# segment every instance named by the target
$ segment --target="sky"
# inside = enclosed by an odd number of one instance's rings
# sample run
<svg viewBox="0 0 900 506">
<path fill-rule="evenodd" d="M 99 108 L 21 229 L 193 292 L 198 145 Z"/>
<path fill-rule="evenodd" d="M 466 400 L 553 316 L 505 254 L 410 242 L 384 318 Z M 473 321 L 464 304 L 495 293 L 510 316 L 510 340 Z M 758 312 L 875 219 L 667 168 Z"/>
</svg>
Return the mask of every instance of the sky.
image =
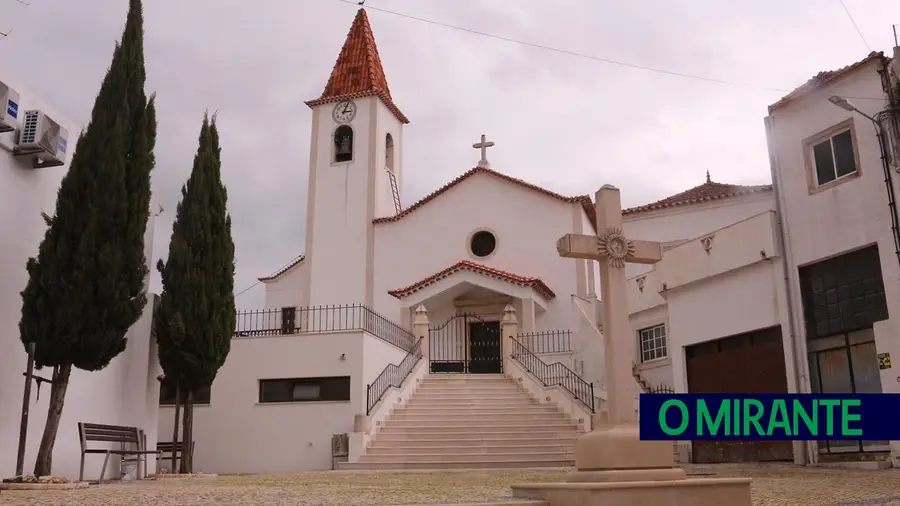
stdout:
<svg viewBox="0 0 900 506">
<path fill-rule="evenodd" d="M 900 24 L 900 1 L 881 0 L 756 0 L 747 3 L 710 0 L 368 0 L 366 4 L 394 101 L 412 122 L 404 128 L 404 207 L 416 201 L 477 164 L 479 152 L 471 147 L 483 133 L 496 144 L 488 153 L 493 169 L 567 195 L 593 194 L 604 183 L 619 186 L 625 207 L 651 202 L 703 183 L 708 169 L 714 181 L 741 184 L 770 182 L 763 123 L 767 106 L 820 71 L 839 68 L 866 57 L 870 49 L 890 53 L 894 41 L 890 23 Z M 204 111 L 217 111 L 222 147 L 223 179 L 228 188 L 236 252 L 236 303 L 240 309 L 263 307 L 264 291 L 256 282 L 304 251 L 311 111 L 303 102 L 320 96 L 358 6 L 345 0 L 144 0 L 147 91 L 157 93 L 158 136 L 153 176 L 154 198 L 165 210 L 155 222 L 154 258 L 165 257 L 180 188 L 189 176 Z M 13 33 L 0 41 L 0 75 L 9 74 L 78 125 L 85 125 L 124 24 L 128 0 L 0 0 L 0 31 Z M 671 73 L 694 75 L 735 84 L 676 76 Z M 564 51 L 543 49 L 502 39 L 513 39 Z M 153 268 L 152 291 L 162 288 Z M 464 28 L 452 29 L 420 19 Z"/>
</svg>

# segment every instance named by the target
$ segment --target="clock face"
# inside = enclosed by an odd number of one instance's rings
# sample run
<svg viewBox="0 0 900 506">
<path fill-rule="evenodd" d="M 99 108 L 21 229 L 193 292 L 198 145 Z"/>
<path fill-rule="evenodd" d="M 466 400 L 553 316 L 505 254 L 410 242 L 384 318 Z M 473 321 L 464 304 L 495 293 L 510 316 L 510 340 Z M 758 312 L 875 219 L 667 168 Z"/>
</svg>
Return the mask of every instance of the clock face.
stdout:
<svg viewBox="0 0 900 506">
<path fill-rule="evenodd" d="M 351 100 L 349 100 L 337 103 L 333 111 L 333 119 L 339 123 L 348 123 L 352 121 L 357 111 L 356 103 Z"/>
</svg>

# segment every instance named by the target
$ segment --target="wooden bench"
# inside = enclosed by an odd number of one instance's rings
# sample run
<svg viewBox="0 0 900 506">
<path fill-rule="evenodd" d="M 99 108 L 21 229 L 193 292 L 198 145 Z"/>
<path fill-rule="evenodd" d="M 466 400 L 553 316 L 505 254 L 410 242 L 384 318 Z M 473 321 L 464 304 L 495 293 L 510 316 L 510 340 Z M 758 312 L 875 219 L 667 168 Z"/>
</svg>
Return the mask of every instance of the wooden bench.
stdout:
<svg viewBox="0 0 900 506">
<path fill-rule="evenodd" d="M 146 454 L 158 454 L 159 450 L 146 450 L 145 445 L 145 439 L 142 431 L 135 427 L 99 424 L 79 422 L 78 427 L 81 446 L 81 455 L 79 481 L 83 481 L 85 458 L 86 454 L 104 454 L 105 458 L 99 481 L 103 480 L 110 456 L 117 455 L 124 459 L 130 457 L 137 462 L 137 478 L 141 479 L 141 463 L 146 464 Z M 118 443 L 119 447 L 95 448 L 87 447 L 90 442 Z"/>
<path fill-rule="evenodd" d="M 181 460 L 184 446 L 183 440 L 176 443 L 170 442 L 158 442 L 156 447 L 158 452 L 157 461 L 163 460 L 163 461 L 167 460 L 171 461 L 173 455 L 177 463 L 177 461 Z M 194 455 L 195 442 L 192 441 L 190 445 L 190 454 Z M 176 473 L 177 469 L 172 469 L 171 472 Z"/>
</svg>

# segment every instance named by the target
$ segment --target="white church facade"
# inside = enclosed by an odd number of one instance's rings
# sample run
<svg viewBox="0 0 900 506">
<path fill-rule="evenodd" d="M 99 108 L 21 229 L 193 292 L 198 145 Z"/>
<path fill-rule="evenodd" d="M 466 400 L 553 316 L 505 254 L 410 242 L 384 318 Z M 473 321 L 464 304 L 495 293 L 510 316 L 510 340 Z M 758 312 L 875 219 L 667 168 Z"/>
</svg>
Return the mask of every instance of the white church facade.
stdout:
<svg viewBox="0 0 900 506">
<path fill-rule="evenodd" d="M 482 136 L 480 163 L 416 203 L 403 205 L 403 130 L 409 122 L 392 97 L 365 11 L 359 10 L 321 97 L 307 102 L 312 114 L 305 252 L 264 278 L 265 308 L 240 312 L 231 351 L 209 392 L 200 392 L 194 415 L 195 469 L 218 473 L 268 473 L 339 468 L 540 467 L 571 465 L 574 438 L 603 420 L 605 393 L 599 269 L 593 260 L 560 258 L 556 243 L 564 234 L 594 234 L 597 220 L 591 195 L 562 196 L 489 167 L 490 142 Z M 652 265 L 627 265 L 627 296 L 635 345 L 634 378 L 643 391 L 714 392 L 899 392 L 900 380 L 892 368 L 900 291 L 900 240 L 896 204 L 900 137 L 896 74 L 890 59 L 875 53 L 855 65 L 819 76 L 770 107 L 766 123 L 773 185 L 746 186 L 716 182 L 708 173 L 698 186 L 657 202 L 621 211 L 624 236 L 662 244 L 662 260 Z M 171 388 L 156 379 L 160 372 L 146 314 L 136 326 L 127 351 L 100 373 L 74 372 L 53 463 L 67 476 L 77 469 L 76 421 L 129 424 L 146 430 L 149 445 L 170 440 L 174 424 Z M 1 324 L 15 336 L 26 257 L 33 254 L 43 234 L 38 212 L 50 208 L 64 167 L 27 172 L 0 151 L 0 164 L 13 196 L 30 195 L 25 203 L 10 198 L 2 254 L 3 279 L 19 280 L 0 291 Z M 895 460 L 900 446 L 879 440 L 839 445 L 826 442 L 728 444 L 684 441 L 674 445 L 679 460 L 696 462 L 761 461 Z M 0 406 L 19 405 L 25 356 L 18 340 L 6 340 L 0 358 Z M 15 455 L 18 410 L 0 410 L 0 455 Z M 33 460 L 46 406 L 43 395 L 33 405 L 27 453 Z"/>
<path fill-rule="evenodd" d="M 306 252 L 262 280 L 266 288 L 266 309 L 240 313 L 233 351 L 213 386 L 208 405 L 197 408 L 197 464 L 214 472 L 246 472 L 321 469 L 333 466 L 331 436 L 348 434 L 350 462 L 366 462 L 366 453 L 392 425 L 391 412 L 404 413 L 422 380 L 456 374 L 500 374 L 516 380 L 540 402 L 555 405 L 582 431 L 590 427 L 592 411 L 604 410 L 602 323 L 598 270 L 591 260 L 560 259 L 554 241 L 566 233 L 594 234 L 595 218 L 590 196 L 564 196 L 491 169 L 484 151 L 493 144 L 482 138 L 480 164 L 416 203 L 403 207 L 403 127 L 409 122 L 393 101 L 364 11 L 360 10 L 321 97 L 310 102 L 312 121 Z M 798 270 L 792 236 L 784 232 L 785 201 L 800 202 L 781 174 L 798 170 L 773 163 L 775 185 L 730 185 L 712 180 L 661 201 L 622 211 L 625 236 L 663 243 L 663 260 L 653 266 L 628 265 L 628 297 L 636 348 L 634 375 L 643 391 L 716 392 L 811 392 L 806 348 L 797 344 L 797 326 L 804 314 L 790 273 Z M 802 463 L 818 461 L 821 449 L 808 443 L 732 444 L 682 442 L 675 447 L 681 461 L 791 460 Z M 245 440 L 230 449 L 203 441 L 238 437 Z M 852 452 L 854 458 L 868 458 L 867 450 L 886 455 L 882 443 Z M 251 457 L 259 447 L 286 449 L 284 455 Z M 168 431 L 171 409 L 164 409 L 159 431 Z M 296 428 L 288 419 L 304 425 L 303 438 L 290 437 Z M 492 203 L 476 209 L 467 204 L 475 198 Z M 439 221 L 442 233 L 421 236 Z M 527 218 L 535 212 L 542 216 L 540 228 Z M 799 139 L 788 149 L 803 155 Z M 394 455 L 393 465 L 403 466 L 402 455 Z"/>
</svg>

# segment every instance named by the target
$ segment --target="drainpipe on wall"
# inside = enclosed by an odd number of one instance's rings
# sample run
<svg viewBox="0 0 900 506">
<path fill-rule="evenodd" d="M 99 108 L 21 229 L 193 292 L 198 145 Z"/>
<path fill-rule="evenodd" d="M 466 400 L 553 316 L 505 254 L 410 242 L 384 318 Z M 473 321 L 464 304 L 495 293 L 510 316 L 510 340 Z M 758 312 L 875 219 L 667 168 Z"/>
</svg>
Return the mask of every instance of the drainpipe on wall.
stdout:
<svg viewBox="0 0 900 506">
<path fill-rule="evenodd" d="M 776 223 L 778 230 L 777 236 L 778 246 L 782 254 L 782 261 L 783 279 L 785 290 L 785 298 L 788 320 L 788 330 L 794 365 L 794 382 L 799 393 L 805 389 L 808 368 L 805 347 L 799 342 L 795 317 L 796 313 L 794 309 L 793 288 L 791 276 L 792 255 L 789 246 L 787 227 L 783 220 L 783 211 L 780 174 L 774 140 L 774 117 L 768 115 L 765 119 L 765 126 L 769 156 L 771 177 L 776 207 Z M 808 441 L 800 441 L 802 464 L 816 464 L 818 460 L 815 444 Z"/>
<path fill-rule="evenodd" d="M 889 122 L 894 125 L 893 131 L 898 138 L 892 140 L 896 143 L 900 143 L 900 118 L 896 117 L 900 109 L 900 100 L 895 96 L 893 84 L 890 75 L 892 66 L 899 80 L 900 78 L 900 47 L 894 47 L 894 58 L 889 64 L 886 59 L 882 59 L 882 69 L 881 74 L 883 88 L 888 97 L 888 107 L 875 116 L 876 135 L 878 140 L 888 199 L 888 203 L 891 219 L 891 226 L 898 263 L 900 263 L 900 221 L 897 210 L 895 190 L 892 178 L 892 172 L 890 164 L 890 153 L 888 147 L 887 133 L 883 123 Z"/>
</svg>

